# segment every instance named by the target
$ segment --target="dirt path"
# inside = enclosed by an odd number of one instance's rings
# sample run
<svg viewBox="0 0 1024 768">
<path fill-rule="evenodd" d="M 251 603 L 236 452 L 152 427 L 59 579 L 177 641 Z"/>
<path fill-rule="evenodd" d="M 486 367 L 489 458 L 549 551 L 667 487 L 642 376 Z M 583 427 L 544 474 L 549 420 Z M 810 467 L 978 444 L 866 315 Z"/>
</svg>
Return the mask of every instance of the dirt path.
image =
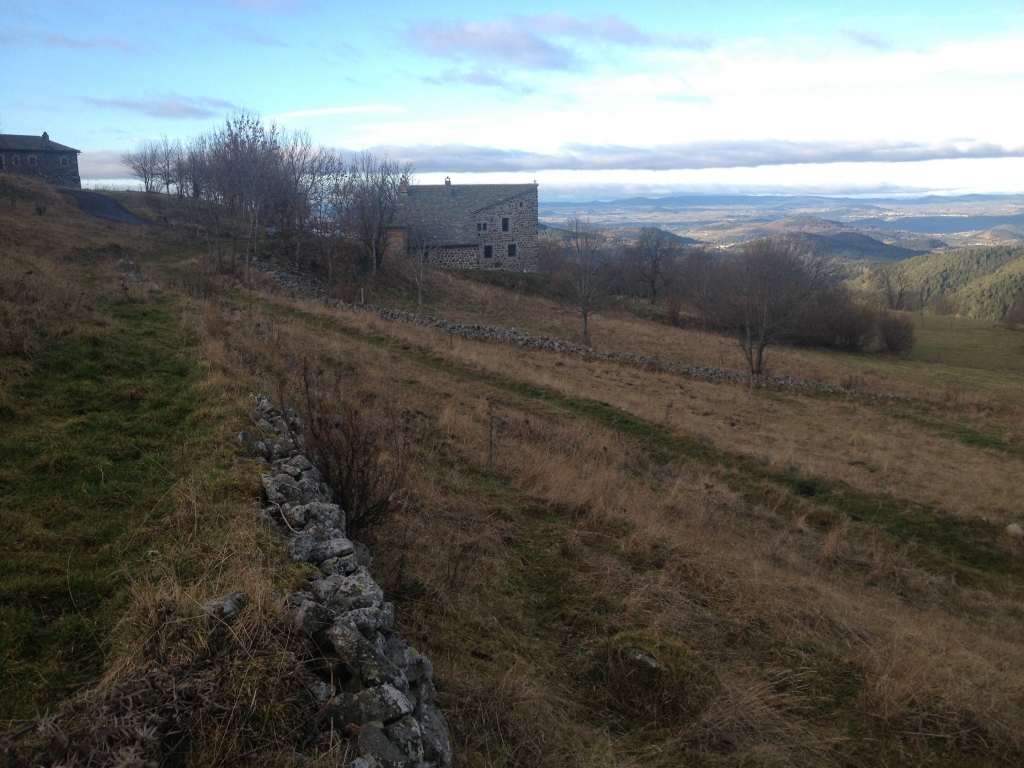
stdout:
<svg viewBox="0 0 1024 768">
<path fill-rule="evenodd" d="M 77 189 L 61 188 L 60 192 L 74 197 L 78 203 L 81 210 L 87 214 L 101 218 L 118 222 L 146 226 L 155 226 L 152 222 L 143 219 L 129 212 L 116 200 L 106 195 L 93 191 Z"/>
</svg>

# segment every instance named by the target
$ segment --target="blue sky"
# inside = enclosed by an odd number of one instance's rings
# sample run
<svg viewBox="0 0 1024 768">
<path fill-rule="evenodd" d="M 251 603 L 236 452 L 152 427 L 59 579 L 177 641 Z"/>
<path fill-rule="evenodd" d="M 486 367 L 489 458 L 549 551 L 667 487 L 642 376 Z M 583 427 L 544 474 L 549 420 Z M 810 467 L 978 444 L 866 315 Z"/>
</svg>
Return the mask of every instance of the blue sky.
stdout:
<svg viewBox="0 0 1024 768">
<path fill-rule="evenodd" d="M 0 124 L 7 133 L 42 133 L 83 150 L 81 165 L 87 181 L 121 178 L 116 157 L 143 137 L 187 138 L 244 107 L 346 152 L 369 148 L 415 162 L 420 181 L 538 180 L 545 199 L 583 199 L 702 192 L 869 194 L 1024 192 L 1024 2 L 812 2 L 514 3 L 514 12 L 478 3 L 326 2 L 319 0 L 79 0 L 0 0 Z"/>
</svg>

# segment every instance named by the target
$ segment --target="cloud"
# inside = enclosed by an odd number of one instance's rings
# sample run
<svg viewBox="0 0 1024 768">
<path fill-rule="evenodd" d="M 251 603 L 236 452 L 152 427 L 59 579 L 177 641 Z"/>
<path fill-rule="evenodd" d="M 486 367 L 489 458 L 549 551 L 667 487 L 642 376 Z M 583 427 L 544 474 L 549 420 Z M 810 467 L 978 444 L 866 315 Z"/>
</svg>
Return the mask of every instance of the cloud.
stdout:
<svg viewBox="0 0 1024 768">
<path fill-rule="evenodd" d="M 322 108 L 296 111 L 278 114 L 271 117 L 283 119 L 287 118 L 310 117 L 349 114 L 384 113 L 398 114 L 406 111 L 404 107 L 387 104 L 370 104 L 354 106 Z"/>
<path fill-rule="evenodd" d="M 15 34 L 0 36 L 0 42 L 7 44 L 33 44 L 45 47 L 81 51 L 107 49 L 129 54 L 138 54 L 142 51 L 136 46 L 119 39 L 106 37 L 96 37 L 80 39 L 72 38 L 62 34 L 31 31 L 20 31 Z"/>
<path fill-rule="evenodd" d="M 986 142 L 964 141 L 931 144 L 912 142 L 791 142 L 776 140 L 753 141 L 709 141 L 651 147 L 567 144 L 557 153 L 541 153 L 454 144 L 432 146 L 382 147 L 393 158 L 414 163 L 420 172 L 453 172 L 474 173 L 564 170 L 640 170 L 657 171 L 698 169 L 750 168 L 764 166 L 846 163 L 901 163 L 937 160 L 1024 157 L 1024 147 L 1009 148 Z"/>
<path fill-rule="evenodd" d="M 705 50 L 711 46 L 711 39 L 701 35 L 651 34 L 614 15 L 601 15 L 585 20 L 561 12 L 515 17 L 508 20 L 473 21 L 456 24 L 440 22 L 422 22 L 412 26 L 408 34 L 412 42 L 423 51 L 434 56 L 457 60 L 470 60 L 517 67 L 530 70 L 571 70 L 579 63 L 574 50 L 551 38 L 561 38 L 587 43 L 609 43 L 632 47 L 663 47 Z"/>
<path fill-rule="evenodd" d="M 418 23 L 409 30 L 410 39 L 423 51 L 434 56 L 458 60 L 469 59 L 506 65 L 533 70 L 569 70 L 576 64 L 575 55 L 567 47 L 550 42 L 522 25 L 507 21 L 489 21 L 485 22 L 468 22 L 458 25 L 439 23 Z"/>
<path fill-rule="evenodd" d="M 888 51 L 892 49 L 893 45 L 892 41 L 869 32 L 855 29 L 840 29 L 840 33 L 852 41 L 877 51 Z"/>
<path fill-rule="evenodd" d="M 79 168 L 81 177 L 85 180 L 100 180 L 123 179 L 128 178 L 129 174 L 121 162 L 121 152 L 113 150 L 86 150 L 79 155 Z"/>
<path fill-rule="evenodd" d="M 485 87 L 494 87 L 521 93 L 531 93 L 534 89 L 524 86 L 515 84 L 498 74 L 475 69 L 465 72 L 454 69 L 449 69 L 436 76 L 426 76 L 421 78 L 421 82 L 437 85 L 460 83 Z"/>
<path fill-rule="evenodd" d="M 551 13 L 518 18 L 517 22 L 534 29 L 538 28 L 549 35 L 562 36 L 584 41 L 599 41 L 634 47 L 651 47 L 662 46 L 705 50 L 711 46 L 711 38 L 701 35 L 690 36 L 675 34 L 668 35 L 648 33 L 616 16 L 608 14 L 595 17 L 590 20 L 582 20 L 564 13 Z"/>
<path fill-rule="evenodd" d="M 236 109 L 235 105 L 227 101 L 202 97 L 187 97 L 174 92 L 163 97 L 143 100 L 125 99 L 99 99 L 85 97 L 84 101 L 95 106 L 137 112 L 153 117 L 168 119 L 208 119 Z"/>
</svg>

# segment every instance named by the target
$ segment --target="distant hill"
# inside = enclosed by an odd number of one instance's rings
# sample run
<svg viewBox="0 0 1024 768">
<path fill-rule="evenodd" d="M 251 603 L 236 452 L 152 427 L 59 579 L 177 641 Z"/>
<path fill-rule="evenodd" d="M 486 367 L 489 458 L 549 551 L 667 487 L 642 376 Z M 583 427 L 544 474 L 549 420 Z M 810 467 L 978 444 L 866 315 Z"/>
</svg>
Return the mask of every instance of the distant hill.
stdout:
<svg viewBox="0 0 1024 768">
<path fill-rule="evenodd" d="M 832 234 L 820 234 L 802 231 L 776 231 L 769 234 L 785 234 L 790 238 L 800 243 L 806 250 L 818 253 L 826 253 L 841 261 L 901 261 L 918 256 L 925 252 L 886 244 L 860 232 L 843 228 L 834 230 Z"/>
<path fill-rule="evenodd" d="M 776 233 L 791 233 L 796 232 L 831 235 L 835 233 L 851 231 L 850 227 L 842 223 L 811 215 L 799 215 L 792 217 L 774 220 L 764 226 L 765 230 Z"/>
<path fill-rule="evenodd" d="M 885 230 L 894 230 L 936 235 L 981 231 L 1005 225 L 1024 228 L 1024 214 L 1007 216 L 985 215 L 974 215 L 954 216 L 950 215 L 934 216 L 904 216 L 891 219 L 879 218 L 865 218 L 848 222 L 853 226 L 870 227 Z"/>
<path fill-rule="evenodd" d="M 981 319 L 1000 319 L 1008 309 L 1024 292 L 1024 246 L 998 246 L 954 250 L 941 253 L 930 253 L 909 259 L 901 265 L 911 284 L 919 288 L 926 299 L 940 293 L 954 298 L 961 314 Z"/>
<path fill-rule="evenodd" d="M 605 233 L 613 243 L 628 243 L 636 241 L 640 234 L 642 227 L 628 226 L 615 226 L 605 228 Z M 681 236 L 663 228 L 659 228 L 664 234 L 670 243 L 677 245 L 698 245 L 700 241 L 690 237 Z"/>
<path fill-rule="evenodd" d="M 876 205 L 887 205 L 897 202 L 901 205 L 976 203 L 991 201 L 1006 201 L 1020 199 L 1022 196 L 994 195 L 984 195 L 942 196 L 932 195 L 915 198 L 866 197 L 831 197 L 808 195 L 707 195 L 694 194 L 655 198 L 641 197 L 583 201 L 541 200 L 541 208 L 548 210 L 556 210 L 565 212 L 594 211 L 609 208 L 624 208 L 673 210 L 699 208 L 730 207 L 763 207 L 794 208 L 813 206 L 839 206 L 870 207 Z"/>
</svg>

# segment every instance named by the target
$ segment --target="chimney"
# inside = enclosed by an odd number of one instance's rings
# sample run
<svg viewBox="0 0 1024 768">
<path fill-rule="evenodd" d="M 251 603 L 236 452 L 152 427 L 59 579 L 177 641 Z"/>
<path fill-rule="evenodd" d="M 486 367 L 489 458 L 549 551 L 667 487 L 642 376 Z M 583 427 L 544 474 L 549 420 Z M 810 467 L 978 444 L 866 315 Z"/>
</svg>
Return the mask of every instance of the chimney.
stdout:
<svg viewBox="0 0 1024 768">
<path fill-rule="evenodd" d="M 409 190 L 409 186 L 408 181 L 402 181 L 399 186 L 398 190 L 398 194 L 402 196 L 408 196 Z"/>
<path fill-rule="evenodd" d="M 452 197 L 452 187 L 450 177 L 446 177 L 445 182 L 444 197 Z"/>
<path fill-rule="evenodd" d="M 42 137 L 42 138 L 44 145 L 48 145 L 49 143 L 49 137 L 47 132 L 43 132 Z"/>
</svg>

